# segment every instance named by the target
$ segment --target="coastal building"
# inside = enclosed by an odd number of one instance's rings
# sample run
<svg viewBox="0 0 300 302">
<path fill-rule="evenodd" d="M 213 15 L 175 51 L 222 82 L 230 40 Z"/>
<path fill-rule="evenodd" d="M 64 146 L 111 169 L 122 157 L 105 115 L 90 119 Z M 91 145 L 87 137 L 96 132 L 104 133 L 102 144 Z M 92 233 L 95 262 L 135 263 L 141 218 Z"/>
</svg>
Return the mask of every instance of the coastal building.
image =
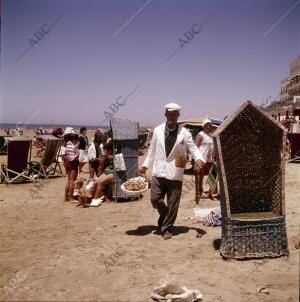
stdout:
<svg viewBox="0 0 300 302">
<path fill-rule="evenodd" d="M 280 94 L 277 99 L 265 108 L 264 109 L 271 115 L 279 120 L 282 120 L 289 116 L 294 115 L 298 115 L 298 108 L 300 108 L 300 55 L 294 59 L 290 64 L 290 71 L 289 76 L 281 81 L 280 84 L 281 85 Z"/>
<path fill-rule="evenodd" d="M 300 57 L 299 55 L 296 59 L 291 62 L 290 67 L 290 76 L 288 80 L 287 87 L 287 92 L 291 97 L 296 96 L 300 96 Z"/>
</svg>

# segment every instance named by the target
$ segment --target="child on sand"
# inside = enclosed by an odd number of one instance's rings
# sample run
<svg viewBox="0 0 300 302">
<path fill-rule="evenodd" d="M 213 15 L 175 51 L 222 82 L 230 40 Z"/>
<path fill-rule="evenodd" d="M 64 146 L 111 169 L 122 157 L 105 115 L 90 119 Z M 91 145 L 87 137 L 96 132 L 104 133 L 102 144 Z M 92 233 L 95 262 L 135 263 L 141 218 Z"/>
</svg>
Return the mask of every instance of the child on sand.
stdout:
<svg viewBox="0 0 300 302">
<path fill-rule="evenodd" d="M 65 201 L 68 201 L 73 200 L 74 186 L 74 184 L 77 178 L 78 172 L 79 163 L 79 159 L 78 142 L 79 142 L 78 137 L 73 128 L 69 127 L 67 127 L 64 134 L 65 148 L 65 152 L 63 160 L 67 175 L 67 181 L 65 187 Z"/>
<path fill-rule="evenodd" d="M 85 181 L 82 179 L 78 180 L 76 180 L 74 186 L 77 193 L 78 191 L 78 194 L 76 194 L 75 199 L 78 200 L 79 204 L 76 206 L 80 206 L 80 205 L 84 207 L 88 206 L 91 202 L 93 198 L 93 195 L 95 191 L 95 184 L 94 180 L 91 179 L 87 181 Z"/>
</svg>

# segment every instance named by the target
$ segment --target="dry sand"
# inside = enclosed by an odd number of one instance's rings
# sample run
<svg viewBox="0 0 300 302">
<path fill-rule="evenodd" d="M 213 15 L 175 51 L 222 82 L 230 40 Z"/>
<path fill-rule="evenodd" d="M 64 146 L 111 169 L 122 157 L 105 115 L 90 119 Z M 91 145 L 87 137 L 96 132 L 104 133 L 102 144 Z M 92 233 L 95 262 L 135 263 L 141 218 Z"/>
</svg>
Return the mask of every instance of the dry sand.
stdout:
<svg viewBox="0 0 300 302">
<path fill-rule="evenodd" d="M 264 301 L 293 302 L 299 301 L 299 248 L 299 236 L 300 164 L 288 164 L 286 171 L 286 203 L 287 225 L 290 256 L 273 259 L 239 261 L 234 260 L 224 261 L 213 245 L 213 241 L 221 236 L 221 227 L 210 228 L 188 218 L 193 216 L 194 198 L 193 190 L 183 195 L 175 229 L 175 237 L 166 241 L 154 233 L 156 227 L 157 213 L 151 206 L 148 191 L 141 201 L 104 204 L 98 208 L 78 208 L 75 204 L 63 202 L 64 177 L 45 180 L 38 191 L 31 182 L 27 184 L 0 185 L 0 236 L 1 240 L 0 253 L 0 300 L 15 301 L 151 301 L 149 296 L 153 288 L 165 280 L 174 280 L 190 288 L 198 288 L 204 295 L 204 301 L 210 302 L 217 301 L 223 302 Z M 201 200 L 200 207 L 212 207 L 218 205 L 218 201 Z M 257 293 L 257 289 L 267 286 L 269 294 Z M 192 176 L 185 176 L 185 182 L 190 181 Z M 5 162 L 5 157 L 1 155 L 0 160 Z M 197 234 L 204 234 L 200 238 Z"/>
</svg>

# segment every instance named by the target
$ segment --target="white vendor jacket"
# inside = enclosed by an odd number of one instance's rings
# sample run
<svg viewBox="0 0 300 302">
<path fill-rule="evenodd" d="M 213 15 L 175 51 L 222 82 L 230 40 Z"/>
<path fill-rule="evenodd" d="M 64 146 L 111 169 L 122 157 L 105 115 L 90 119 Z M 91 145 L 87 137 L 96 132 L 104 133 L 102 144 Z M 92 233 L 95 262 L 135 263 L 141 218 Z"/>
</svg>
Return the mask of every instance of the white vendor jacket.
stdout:
<svg viewBox="0 0 300 302">
<path fill-rule="evenodd" d="M 177 180 L 182 181 L 183 179 L 184 168 L 180 168 L 175 166 L 175 162 L 176 156 L 181 155 L 186 155 L 187 150 L 190 152 L 195 160 L 199 159 L 205 162 L 199 150 L 195 144 L 192 139 L 191 133 L 187 129 L 179 125 L 177 139 L 168 157 L 166 157 L 165 146 L 165 127 L 166 123 L 163 123 L 155 128 L 148 152 L 147 156 L 142 166 L 148 168 L 153 164 L 152 176 L 158 177 L 162 177 L 171 180 Z"/>
</svg>

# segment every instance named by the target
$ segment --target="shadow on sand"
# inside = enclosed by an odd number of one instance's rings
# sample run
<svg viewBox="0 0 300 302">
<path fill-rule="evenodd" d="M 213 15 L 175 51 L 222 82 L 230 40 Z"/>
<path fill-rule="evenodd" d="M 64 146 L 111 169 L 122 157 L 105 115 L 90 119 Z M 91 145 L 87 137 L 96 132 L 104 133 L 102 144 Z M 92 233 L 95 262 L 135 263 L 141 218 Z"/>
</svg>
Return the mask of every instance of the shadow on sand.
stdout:
<svg viewBox="0 0 300 302">
<path fill-rule="evenodd" d="M 157 235 L 161 235 L 160 229 L 159 231 L 156 225 L 142 225 L 140 226 L 139 226 L 135 229 L 126 231 L 127 235 L 132 236 L 144 236 L 148 235 L 152 233 Z M 191 227 L 183 226 L 173 226 L 172 228 L 172 232 L 173 236 L 176 236 L 181 234 L 186 233 L 192 230 L 196 231 L 196 237 L 201 237 L 206 234 L 206 231 L 200 228 Z"/>
</svg>

